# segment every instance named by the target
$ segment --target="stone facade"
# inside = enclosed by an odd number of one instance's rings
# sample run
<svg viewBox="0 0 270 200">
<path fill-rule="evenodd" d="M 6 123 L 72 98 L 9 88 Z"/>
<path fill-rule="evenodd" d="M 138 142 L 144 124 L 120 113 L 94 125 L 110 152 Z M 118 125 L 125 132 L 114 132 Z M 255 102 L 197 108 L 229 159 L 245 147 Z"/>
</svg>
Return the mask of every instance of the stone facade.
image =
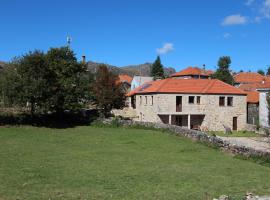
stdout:
<svg viewBox="0 0 270 200">
<path fill-rule="evenodd" d="M 213 131 L 224 131 L 224 125 L 233 129 L 233 118 L 237 119 L 236 120 L 237 126 L 237 130 L 244 130 L 246 126 L 247 115 L 246 96 L 244 95 L 225 95 L 193 94 L 153 94 L 139 95 L 135 95 L 136 101 L 137 122 L 138 121 L 160 123 L 165 123 L 177 125 L 180 120 L 183 127 L 192 128 L 193 123 L 195 124 L 200 123 L 200 127 L 205 127 L 206 130 Z M 181 96 L 182 100 L 182 108 L 180 113 L 176 111 L 176 101 L 177 96 Z M 224 106 L 219 106 L 219 97 L 225 97 Z M 232 106 L 228 106 L 228 97 L 232 97 L 233 101 Z M 193 102 L 195 103 L 190 103 L 190 98 L 194 97 Z"/>
<path fill-rule="evenodd" d="M 269 116 L 268 118 L 269 114 L 268 107 L 266 98 L 267 92 L 260 92 L 260 103 L 259 107 L 260 125 L 262 127 L 269 127 Z"/>
</svg>

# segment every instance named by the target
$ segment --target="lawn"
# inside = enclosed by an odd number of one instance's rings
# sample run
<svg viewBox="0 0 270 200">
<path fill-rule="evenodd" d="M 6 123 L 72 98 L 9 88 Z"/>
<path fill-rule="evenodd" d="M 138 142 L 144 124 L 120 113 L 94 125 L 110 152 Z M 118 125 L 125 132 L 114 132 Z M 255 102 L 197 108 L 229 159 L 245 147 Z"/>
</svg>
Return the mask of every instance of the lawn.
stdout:
<svg viewBox="0 0 270 200">
<path fill-rule="evenodd" d="M 193 142 L 188 139 L 174 136 L 157 131 L 137 129 L 81 127 L 66 129 L 55 129 L 24 127 L 0 128 L 0 200 L 34 200 L 49 199 L 53 200 L 62 199 L 127 199 L 159 199 L 202 200 L 206 191 L 212 197 L 216 197 L 222 194 L 228 194 L 238 197 L 243 196 L 248 190 L 258 194 L 270 194 L 270 168 L 252 162 L 234 158 L 230 155 L 221 152 L 198 143 Z"/>
</svg>

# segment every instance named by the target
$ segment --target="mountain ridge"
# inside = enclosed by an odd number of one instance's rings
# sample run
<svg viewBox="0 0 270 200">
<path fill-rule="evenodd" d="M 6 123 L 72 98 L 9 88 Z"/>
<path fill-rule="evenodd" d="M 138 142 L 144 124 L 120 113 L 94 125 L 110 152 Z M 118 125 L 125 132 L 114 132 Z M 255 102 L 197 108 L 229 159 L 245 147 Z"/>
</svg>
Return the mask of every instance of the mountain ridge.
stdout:
<svg viewBox="0 0 270 200">
<path fill-rule="evenodd" d="M 130 76 L 140 75 L 141 76 L 151 76 L 151 69 L 152 63 L 145 62 L 147 63 L 142 64 L 122 66 L 122 67 L 110 65 L 111 64 L 105 64 L 109 69 L 109 70 L 118 75 L 121 74 L 126 74 Z M 87 62 L 87 67 L 88 71 L 92 72 L 96 72 L 97 69 L 99 65 L 103 64 L 105 63 L 99 63 L 91 61 Z M 164 72 L 165 76 L 168 76 L 174 73 L 176 73 L 175 69 L 171 67 L 164 67 Z"/>
</svg>

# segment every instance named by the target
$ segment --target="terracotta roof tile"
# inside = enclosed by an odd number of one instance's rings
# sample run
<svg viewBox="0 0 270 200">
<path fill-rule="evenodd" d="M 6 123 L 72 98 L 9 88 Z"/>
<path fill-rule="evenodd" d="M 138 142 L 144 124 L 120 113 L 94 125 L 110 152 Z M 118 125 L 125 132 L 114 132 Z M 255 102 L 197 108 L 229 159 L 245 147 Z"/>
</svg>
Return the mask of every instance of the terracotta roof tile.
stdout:
<svg viewBox="0 0 270 200">
<path fill-rule="evenodd" d="M 149 82 L 137 88 L 129 93 L 129 97 L 135 94 L 158 93 L 177 93 L 198 94 L 230 94 L 245 95 L 247 94 L 243 91 L 239 89 L 225 83 L 219 80 L 213 79 L 177 79 L 170 78 L 166 79 L 157 81 Z"/>
<path fill-rule="evenodd" d="M 119 75 L 119 79 L 118 82 L 123 83 L 123 82 L 127 82 L 127 83 L 131 84 L 132 80 L 132 77 L 131 77 L 127 75 L 126 75 L 122 74 L 124 75 Z"/>
<path fill-rule="evenodd" d="M 242 72 L 240 73 L 235 75 L 234 77 L 234 81 L 237 83 L 257 83 L 267 80 L 268 80 L 270 79 L 266 76 L 264 76 L 258 73 L 250 72 Z"/>
<path fill-rule="evenodd" d="M 247 102 L 250 103 L 259 103 L 259 92 L 255 91 L 250 91 L 246 92 L 247 94 Z"/>
</svg>

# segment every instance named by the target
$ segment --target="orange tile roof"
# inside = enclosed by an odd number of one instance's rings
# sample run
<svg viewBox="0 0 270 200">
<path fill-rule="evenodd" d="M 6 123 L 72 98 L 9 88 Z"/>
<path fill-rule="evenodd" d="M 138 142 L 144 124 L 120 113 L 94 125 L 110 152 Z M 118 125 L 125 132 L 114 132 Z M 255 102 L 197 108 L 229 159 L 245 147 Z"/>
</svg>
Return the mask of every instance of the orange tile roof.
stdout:
<svg viewBox="0 0 270 200">
<path fill-rule="evenodd" d="M 197 94 L 230 94 L 241 95 L 245 95 L 247 94 L 243 91 L 237 88 L 223 82 L 219 80 L 213 79 L 177 79 L 170 78 L 166 79 L 157 81 L 149 82 L 139 87 L 132 91 L 127 95 L 131 96 L 136 94 L 157 93 L 176 93 Z"/>
<path fill-rule="evenodd" d="M 254 91 L 258 89 L 269 89 L 270 87 L 270 80 L 267 80 L 263 82 L 253 83 L 242 84 L 238 87 L 241 89 L 245 91 Z"/>
<path fill-rule="evenodd" d="M 201 69 L 197 67 L 189 67 L 181 71 L 171 75 L 171 77 L 187 76 L 192 75 L 196 75 L 209 76 L 215 72 L 212 72 L 214 71 Z"/>
<path fill-rule="evenodd" d="M 235 75 L 234 77 L 234 81 L 237 83 L 258 83 L 263 81 L 269 79 L 269 78 L 258 73 L 250 72 L 242 72 L 240 73 Z"/>
<path fill-rule="evenodd" d="M 132 80 L 132 79 L 133 78 L 128 75 L 127 75 L 121 74 L 123 75 L 119 75 L 119 79 L 118 82 L 123 83 L 123 82 L 127 82 L 127 83 L 131 84 Z"/>
<path fill-rule="evenodd" d="M 255 91 L 250 91 L 246 92 L 247 94 L 247 102 L 250 103 L 259 103 L 259 92 Z"/>
</svg>

